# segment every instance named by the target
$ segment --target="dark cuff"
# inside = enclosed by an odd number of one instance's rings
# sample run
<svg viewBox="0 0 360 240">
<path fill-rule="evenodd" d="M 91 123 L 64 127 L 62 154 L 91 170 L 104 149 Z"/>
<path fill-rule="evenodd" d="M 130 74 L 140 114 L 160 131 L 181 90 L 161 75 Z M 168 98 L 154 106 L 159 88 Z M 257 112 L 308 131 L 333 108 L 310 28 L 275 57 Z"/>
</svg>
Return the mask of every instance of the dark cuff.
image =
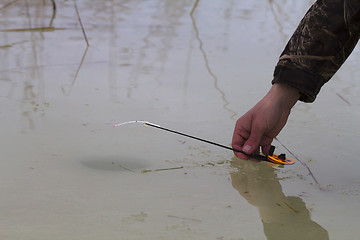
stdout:
<svg viewBox="0 0 360 240">
<path fill-rule="evenodd" d="M 274 74 L 274 78 L 271 84 L 278 83 L 286 84 L 300 91 L 301 96 L 299 100 L 305 102 L 313 102 L 319 92 L 325 81 L 314 75 L 308 72 L 296 68 L 280 66 L 278 65 L 275 69 Z"/>
</svg>

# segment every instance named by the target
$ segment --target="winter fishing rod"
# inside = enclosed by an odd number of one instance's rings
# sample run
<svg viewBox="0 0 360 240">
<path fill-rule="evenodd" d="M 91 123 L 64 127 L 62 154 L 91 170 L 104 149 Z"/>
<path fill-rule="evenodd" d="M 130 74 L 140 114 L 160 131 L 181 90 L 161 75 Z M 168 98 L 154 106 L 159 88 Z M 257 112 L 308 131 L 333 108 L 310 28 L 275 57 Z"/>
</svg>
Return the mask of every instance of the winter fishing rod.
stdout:
<svg viewBox="0 0 360 240">
<path fill-rule="evenodd" d="M 273 146 L 272 145 L 268 155 L 252 154 L 251 155 L 247 154 L 241 150 L 235 149 L 218 143 L 197 137 L 177 131 L 169 129 L 153 123 L 146 121 L 141 121 L 138 120 L 134 121 L 130 121 L 114 125 L 114 127 L 123 126 L 121 125 L 136 123 L 141 123 L 147 126 L 153 127 L 159 129 L 190 138 L 220 147 L 237 152 L 241 153 L 251 158 L 253 158 L 262 161 L 266 161 L 278 164 L 287 165 L 293 164 L 294 160 L 286 158 L 286 154 L 282 154 L 278 155 L 274 154 L 275 147 Z"/>
</svg>

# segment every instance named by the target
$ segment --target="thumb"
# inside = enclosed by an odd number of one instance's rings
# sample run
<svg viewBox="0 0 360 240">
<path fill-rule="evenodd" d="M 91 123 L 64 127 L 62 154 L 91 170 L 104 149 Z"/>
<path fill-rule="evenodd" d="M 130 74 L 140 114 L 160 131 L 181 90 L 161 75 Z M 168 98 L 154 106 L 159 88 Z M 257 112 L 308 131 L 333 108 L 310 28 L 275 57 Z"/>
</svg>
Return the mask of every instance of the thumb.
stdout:
<svg viewBox="0 0 360 240">
<path fill-rule="evenodd" d="M 242 149 L 245 153 L 249 155 L 251 154 L 258 148 L 261 141 L 263 135 L 263 131 L 262 131 L 258 129 L 252 129 L 251 133 L 249 137 L 245 143 Z"/>
</svg>

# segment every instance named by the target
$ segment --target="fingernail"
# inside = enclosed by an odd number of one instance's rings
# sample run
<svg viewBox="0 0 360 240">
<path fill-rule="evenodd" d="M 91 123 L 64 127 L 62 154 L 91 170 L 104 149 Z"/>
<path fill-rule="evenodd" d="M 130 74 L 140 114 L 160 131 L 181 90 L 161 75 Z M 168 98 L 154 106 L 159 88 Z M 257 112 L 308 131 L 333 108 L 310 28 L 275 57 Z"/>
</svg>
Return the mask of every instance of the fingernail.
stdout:
<svg viewBox="0 0 360 240">
<path fill-rule="evenodd" d="M 251 146 L 250 145 L 246 145 L 241 149 L 245 152 L 250 152 L 251 150 Z"/>
</svg>

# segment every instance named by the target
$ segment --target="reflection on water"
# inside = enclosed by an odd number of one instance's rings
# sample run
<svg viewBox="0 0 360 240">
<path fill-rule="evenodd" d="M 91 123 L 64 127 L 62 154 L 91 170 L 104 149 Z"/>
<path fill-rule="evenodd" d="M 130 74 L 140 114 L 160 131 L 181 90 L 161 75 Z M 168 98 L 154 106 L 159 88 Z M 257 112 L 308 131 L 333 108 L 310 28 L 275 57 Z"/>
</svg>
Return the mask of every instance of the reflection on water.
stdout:
<svg viewBox="0 0 360 240">
<path fill-rule="evenodd" d="M 1 30 L 5 30 L 1 35 L 1 45 L 9 46 L 8 48 L 0 49 L 0 55 L 1 75 L 0 79 L 3 83 L 2 89 L 5 91 L 5 96 L 10 100 L 16 100 L 20 101 L 22 132 L 26 132 L 26 129 L 34 129 L 35 125 L 34 115 L 37 115 L 40 119 L 44 117 L 50 105 L 45 98 L 45 89 L 44 70 L 46 59 L 44 51 L 44 45 L 46 38 L 44 32 L 53 31 L 52 25 L 56 15 L 56 6 L 54 0 L 49 3 L 40 1 L 34 1 L 30 4 L 26 1 L 9 1 L 1 6 L 0 12 L 1 16 L 0 20 Z"/>
<path fill-rule="evenodd" d="M 231 174 L 232 185 L 249 203 L 257 207 L 262 221 L 265 234 L 268 240 L 295 239 L 307 240 L 315 239 L 324 240 L 329 239 L 327 230 L 312 220 L 311 219 L 310 213 L 302 199 L 296 196 L 285 196 L 284 194 L 275 169 L 265 164 L 258 164 L 251 161 L 243 161 L 234 157 L 230 165 L 237 170 Z"/>
<path fill-rule="evenodd" d="M 261 218 L 267 239 L 279 239 L 290 234 L 305 238 L 304 233 L 311 233 L 319 239 L 328 239 L 327 232 L 336 239 L 344 232 L 338 231 L 337 220 L 348 217 L 344 231 L 355 235 L 358 227 L 348 224 L 358 217 L 359 184 L 357 166 L 358 123 L 354 109 L 358 106 L 358 59 L 348 66 L 345 77 L 338 76 L 339 82 L 330 93 L 348 110 L 349 117 L 341 119 L 344 109 L 337 108 L 338 114 L 324 115 L 327 105 L 314 112 L 314 105 L 297 105 L 293 112 L 299 116 L 290 120 L 290 134 L 284 133 L 280 140 L 309 165 L 321 184 L 331 184 L 348 194 L 348 198 L 327 192 L 335 201 L 316 188 L 303 166 L 296 164 L 280 173 L 261 164 L 233 161 L 230 165 L 238 171 L 231 173 L 232 183 L 244 199 L 229 185 L 227 164 L 218 164 L 225 176 L 213 174 L 216 164 L 199 168 L 199 158 L 206 158 L 205 162 L 218 162 L 216 158 L 225 159 L 223 150 L 208 151 L 208 146 L 197 147 L 197 143 L 181 139 L 181 143 L 172 135 L 163 134 L 146 128 L 129 127 L 116 131 L 111 127 L 115 122 L 143 119 L 167 124 L 193 134 L 224 143 L 230 141 L 235 116 L 244 112 L 268 89 L 276 60 L 300 19 L 313 1 L 283 0 L 256 1 L 144 0 L 75 0 L 90 46 L 86 45 L 73 1 L 46 0 L 0 0 L 0 143 L 2 155 L 0 173 L 0 192 L 8 194 L 1 196 L 1 212 L 6 212 L 0 222 L 0 238 L 4 232 L 19 240 L 19 229 L 48 229 L 50 234 L 58 233 L 60 227 L 68 232 L 75 232 L 73 226 L 80 227 L 78 238 L 89 231 L 89 226 L 97 226 L 95 232 L 100 240 L 105 236 L 129 236 L 133 238 L 158 239 L 160 230 L 167 229 L 169 236 L 181 239 L 223 239 L 230 239 L 243 237 L 235 231 L 242 225 L 241 233 L 263 237 L 264 233 L 250 224 L 243 227 L 249 216 L 255 222 Z M 129 216 L 146 211 L 149 221 L 133 224 L 134 231 L 118 225 L 124 211 Z M 303 186 L 314 195 L 303 200 L 316 204 L 316 211 L 311 212 L 300 197 L 286 197 L 283 190 L 293 189 L 291 195 L 298 196 Z M 168 216 L 185 216 L 171 221 L 199 219 L 196 226 L 191 223 L 182 232 L 170 225 Z M 191 162 L 180 171 L 161 171 L 140 175 L 141 169 L 159 169 L 177 167 L 191 157 Z M 334 116 L 343 125 L 336 128 L 328 124 Z M 242 217 L 237 210 L 248 210 L 250 204 L 257 208 Z M 350 202 L 349 209 L 336 210 L 346 199 Z M 290 180 L 279 181 L 279 175 L 293 174 Z M 113 205 L 104 204 L 104 199 L 93 192 L 101 192 Z M 322 131 L 309 124 L 309 120 L 317 122 Z M 210 197 L 212 191 L 217 191 L 218 202 Z M 82 203 L 69 207 L 66 202 Z M 225 199 L 228 208 L 221 209 Z M 334 144 L 334 135 L 341 146 Z M 153 230 L 152 238 L 145 235 Z M 101 215 L 107 221 L 98 221 Z M 56 214 L 48 209 L 57 209 Z"/>
<path fill-rule="evenodd" d="M 87 45 L 82 56 L 81 60 L 77 69 L 74 75 L 74 77 L 70 84 L 63 84 L 61 88 L 62 91 L 65 96 L 68 95 L 70 95 L 73 87 L 76 81 L 79 74 L 81 68 L 84 62 L 87 52 L 89 48 Z"/>
<path fill-rule="evenodd" d="M 204 60 L 205 66 L 210 76 L 213 78 L 214 82 L 214 88 L 218 90 L 224 103 L 223 107 L 227 110 L 232 114 L 231 116 L 232 120 L 237 114 L 238 113 L 228 107 L 229 103 L 229 102 L 226 98 L 225 93 L 219 86 L 218 82 L 218 78 L 210 67 L 208 58 L 203 46 L 203 42 L 200 37 L 199 29 L 198 29 L 194 15 L 195 12 L 198 6 L 200 0 L 196 0 L 192 9 L 190 13 L 191 18 L 195 34 L 195 36 L 199 43 L 199 49 L 203 56 Z M 229 15 L 229 14 L 230 13 L 226 14 Z"/>
<path fill-rule="evenodd" d="M 126 98 L 134 98 L 134 92 L 140 87 L 139 78 L 149 78 L 149 73 L 156 83 L 152 83 L 153 88 L 161 87 L 166 78 L 172 52 L 177 49 L 186 49 L 187 55 L 184 61 L 177 64 L 179 68 L 183 68 L 183 93 L 186 100 L 188 83 L 194 61 L 192 56 L 196 55 L 198 51 L 194 51 L 194 40 L 198 41 L 198 48 L 203 58 L 205 68 L 213 82 L 214 89 L 220 93 L 220 97 L 223 102 L 223 108 L 231 114 L 230 118 L 234 118 L 237 112 L 231 107 L 226 92 L 224 78 L 211 67 L 210 60 L 208 53 L 216 49 L 208 38 L 207 34 L 201 33 L 209 30 L 202 25 L 204 13 L 208 11 L 206 3 L 198 0 L 194 1 L 159 1 L 152 3 L 140 1 L 104 1 L 95 4 L 92 0 L 79 2 L 79 10 L 83 25 L 92 44 L 90 52 L 86 47 L 82 37 L 80 22 L 72 1 L 39 1 L 26 2 L 12 1 L 3 3 L 0 9 L 2 17 L 0 21 L 3 30 L 44 28 L 44 31 L 27 31 L 11 33 L 2 32 L 1 65 L 2 81 L 7 81 L 7 95 L 11 97 L 22 84 L 24 94 L 22 115 L 30 128 L 34 127 L 32 118 L 31 107 L 25 102 L 34 102 L 39 105 L 46 101 L 44 97 L 46 93 L 44 72 L 47 67 L 73 65 L 72 70 L 66 69 L 67 74 L 62 81 L 61 90 L 65 96 L 69 96 L 79 76 L 80 70 L 92 61 L 86 57 L 107 48 L 108 56 L 104 56 L 108 69 L 107 74 L 109 94 L 114 102 L 120 102 Z M 219 29 L 213 29 L 222 37 L 220 49 L 225 53 L 231 44 L 231 23 L 238 17 L 235 9 L 239 9 L 239 17 L 248 20 L 253 20 L 254 9 L 258 7 L 256 3 L 248 2 L 239 4 L 232 1 L 228 1 L 216 7 L 224 21 Z M 280 6 L 284 4 L 277 1 L 268 1 L 279 26 L 290 18 L 286 11 L 282 11 Z M 76 51 L 68 50 L 61 53 L 56 61 L 46 53 L 50 51 L 54 51 L 58 48 L 65 49 L 70 41 L 78 47 Z M 54 32 L 54 36 L 44 33 L 46 27 L 53 27 L 63 33 Z M 146 9 L 141 18 L 137 18 L 136 14 L 139 9 Z M 19 78 L 16 74 L 25 75 L 25 81 L 13 82 Z M 60 34 L 67 37 L 60 39 L 60 44 L 54 39 Z M 98 34 L 99 28 L 106 30 Z M 211 47 L 205 49 L 205 44 Z"/>
<path fill-rule="evenodd" d="M 112 171 L 125 171 L 135 173 L 145 169 L 148 168 L 149 163 L 148 165 L 145 161 L 129 157 L 115 156 L 98 156 L 96 159 L 94 155 L 91 159 L 87 159 L 82 161 L 82 164 L 87 167 L 97 170 Z"/>
</svg>

